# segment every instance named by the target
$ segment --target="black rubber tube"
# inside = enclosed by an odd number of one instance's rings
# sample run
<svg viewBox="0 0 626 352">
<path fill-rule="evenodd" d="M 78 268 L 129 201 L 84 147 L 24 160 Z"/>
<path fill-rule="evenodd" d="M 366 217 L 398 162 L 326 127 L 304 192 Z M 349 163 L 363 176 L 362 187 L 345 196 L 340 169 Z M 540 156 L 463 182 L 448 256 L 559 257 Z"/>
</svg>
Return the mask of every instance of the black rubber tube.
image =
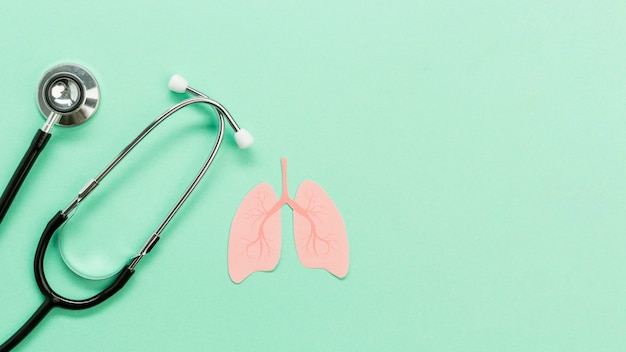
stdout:
<svg viewBox="0 0 626 352">
<path fill-rule="evenodd" d="M 72 310 L 80 310 L 90 308 L 103 302 L 109 298 L 124 286 L 134 272 L 133 270 L 129 269 L 127 265 L 122 269 L 113 283 L 99 293 L 89 298 L 81 300 L 76 300 L 64 297 L 53 290 L 47 281 L 44 269 L 44 259 L 47 248 L 55 231 L 68 219 L 62 212 L 58 212 L 50 221 L 44 231 L 40 240 L 35 254 L 34 267 L 35 278 L 38 286 L 43 295 L 49 298 L 54 306 Z"/>
<path fill-rule="evenodd" d="M 0 352 L 8 352 L 14 348 L 35 328 L 50 311 L 54 306 L 51 300 L 47 297 L 41 305 L 23 326 L 17 331 L 4 343 L 0 347 Z"/>
<path fill-rule="evenodd" d="M 49 312 L 52 308 L 57 307 L 73 310 L 80 310 L 90 308 L 103 302 L 112 296 L 122 288 L 130 278 L 134 272 L 128 265 L 125 266 L 111 285 L 92 297 L 82 300 L 75 300 L 64 297 L 56 293 L 50 286 L 47 281 L 44 270 L 44 259 L 47 248 L 52 237 L 56 230 L 68 219 L 60 210 L 49 222 L 44 230 L 39 242 L 35 255 L 34 266 L 35 278 L 38 286 L 45 298 L 43 303 L 24 325 L 20 328 L 4 343 L 0 347 L 0 352 L 6 352 L 11 350 L 25 338 L 41 321 Z"/>
<path fill-rule="evenodd" d="M 0 224 L 5 216 L 21 186 L 40 153 L 47 143 L 51 135 L 38 129 L 26 153 L 14 173 L 0 198 Z"/>
</svg>

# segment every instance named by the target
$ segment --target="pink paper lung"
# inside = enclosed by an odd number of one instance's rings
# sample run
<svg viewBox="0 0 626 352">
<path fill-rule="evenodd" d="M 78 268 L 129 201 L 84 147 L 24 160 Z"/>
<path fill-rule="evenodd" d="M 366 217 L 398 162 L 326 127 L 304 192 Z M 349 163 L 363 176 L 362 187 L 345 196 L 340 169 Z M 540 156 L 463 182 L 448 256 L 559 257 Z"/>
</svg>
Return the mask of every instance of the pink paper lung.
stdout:
<svg viewBox="0 0 626 352">
<path fill-rule="evenodd" d="M 239 283 L 252 273 L 258 271 L 272 271 L 277 265 L 279 260 L 281 248 L 281 235 L 280 208 L 274 191 L 268 183 L 261 183 L 251 190 L 246 196 L 240 205 L 232 222 L 229 242 L 228 257 L 228 265 L 230 277 L 235 283 Z"/>
<path fill-rule="evenodd" d="M 248 193 L 240 205 L 232 222 L 229 242 L 228 263 L 230 278 L 238 284 L 255 271 L 272 271 L 278 263 L 281 249 L 281 237 L 280 208 L 286 204 L 294 210 L 294 232 L 296 249 L 300 260 L 303 265 L 310 268 L 323 268 L 341 279 L 347 275 L 349 263 L 349 251 L 347 235 L 343 220 L 337 208 L 331 199 L 319 185 L 312 181 L 302 182 L 294 200 L 288 196 L 287 179 L 287 160 L 282 158 L 282 194 L 278 200 L 270 184 L 261 183 Z"/>
<path fill-rule="evenodd" d="M 344 223 L 339 211 L 327 193 L 316 183 L 312 181 L 304 181 L 299 188 L 295 198 L 294 213 L 294 234 L 296 248 L 300 261 L 305 267 L 326 269 L 335 276 L 342 278 L 346 276 L 349 264 L 349 252 L 347 235 Z"/>
</svg>

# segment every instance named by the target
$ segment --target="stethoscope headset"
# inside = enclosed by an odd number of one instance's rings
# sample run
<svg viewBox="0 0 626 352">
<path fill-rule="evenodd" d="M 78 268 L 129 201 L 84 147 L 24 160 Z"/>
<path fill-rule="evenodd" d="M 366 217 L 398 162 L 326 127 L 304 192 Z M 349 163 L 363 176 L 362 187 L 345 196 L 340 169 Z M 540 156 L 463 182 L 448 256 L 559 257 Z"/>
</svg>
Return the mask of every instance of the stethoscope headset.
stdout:
<svg viewBox="0 0 626 352">
<path fill-rule="evenodd" d="M 190 87 L 185 79 L 175 74 L 169 81 L 169 88 L 176 93 L 190 93 L 194 96 L 183 100 L 166 111 L 150 124 L 117 155 L 100 174 L 87 182 L 65 209 L 55 214 L 44 229 L 36 250 L 34 264 L 35 279 L 44 299 L 43 303 L 18 331 L 13 334 L 4 344 L 0 345 L 0 352 L 9 351 L 25 338 L 54 307 L 75 310 L 87 309 L 103 302 L 120 290 L 132 276 L 143 257 L 151 251 L 159 240 L 162 232 L 196 187 L 211 165 L 222 142 L 226 120 L 235 131 L 235 139 L 238 146 L 244 150 L 253 143 L 253 138 L 248 131 L 239 127 L 227 110 L 220 104 L 199 91 Z M 216 109 L 219 125 L 215 143 L 208 157 L 200 170 L 171 210 L 145 243 L 136 256 L 132 257 L 112 281 L 110 285 L 99 293 L 87 299 L 77 300 L 64 297 L 53 290 L 47 281 L 44 269 L 44 258 L 53 234 L 65 223 L 76 208 L 102 181 L 126 155 L 163 121 L 179 110 L 193 104 L 207 104 Z M 40 83 L 38 91 L 39 108 L 47 118 L 43 128 L 38 130 L 34 140 L 10 181 L 2 197 L 2 216 L 5 214 L 28 172 L 50 137 L 50 130 L 54 124 L 73 125 L 79 124 L 90 118 L 96 110 L 100 94 L 97 82 L 85 68 L 72 64 L 63 64 L 55 67 L 46 73 Z"/>
</svg>

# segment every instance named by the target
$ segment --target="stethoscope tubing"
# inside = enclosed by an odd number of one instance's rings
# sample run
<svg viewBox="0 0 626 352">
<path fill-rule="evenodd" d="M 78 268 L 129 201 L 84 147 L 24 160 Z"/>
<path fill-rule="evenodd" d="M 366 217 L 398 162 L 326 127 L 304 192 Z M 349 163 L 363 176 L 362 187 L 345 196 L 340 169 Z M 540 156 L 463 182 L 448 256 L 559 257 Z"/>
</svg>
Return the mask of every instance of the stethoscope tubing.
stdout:
<svg viewBox="0 0 626 352">
<path fill-rule="evenodd" d="M 128 281 L 135 271 L 137 265 L 143 257 L 151 251 L 160 238 L 161 233 L 193 191 L 207 171 L 212 163 L 223 140 L 225 119 L 232 120 L 232 118 L 224 107 L 215 101 L 202 94 L 201 96 L 187 99 L 175 105 L 156 119 L 133 140 L 122 151 L 96 178 L 89 181 L 79 194 L 63 211 L 59 211 L 49 222 L 43 232 L 37 247 L 34 260 L 34 271 L 37 284 L 44 297 L 44 301 L 34 313 L 4 344 L 0 345 L 0 352 L 9 351 L 22 341 L 42 320 L 54 307 L 58 307 L 72 310 L 80 310 L 90 308 L 103 302 L 120 290 Z M 73 300 L 62 296 L 54 291 L 47 281 L 44 268 L 44 260 L 47 249 L 54 233 L 67 221 L 72 210 L 93 191 L 111 170 L 146 136 L 157 126 L 167 118 L 183 107 L 197 103 L 203 103 L 213 106 L 217 111 L 219 127 L 215 143 L 207 159 L 191 183 L 162 222 L 148 239 L 137 255 L 129 260 L 111 284 L 101 292 L 89 298 L 82 300 Z"/>
<path fill-rule="evenodd" d="M 0 347 L 0 352 L 9 351 L 19 344 L 44 318 L 54 307 L 59 307 L 72 310 L 80 310 L 90 308 L 103 302 L 120 290 L 127 282 L 134 272 L 126 265 L 117 276 L 114 282 L 101 292 L 89 298 L 82 300 L 74 300 L 63 297 L 54 291 L 50 286 L 46 278 L 44 270 L 44 259 L 47 248 L 53 235 L 58 229 L 68 218 L 62 212 L 58 212 L 48 223 L 41 237 L 36 251 L 34 263 L 35 279 L 40 290 L 44 296 L 44 300 L 40 306 L 21 328 L 17 331 L 4 343 Z"/>
<path fill-rule="evenodd" d="M 40 154 L 48 142 L 51 136 L 51 134 L 38 129 L 30 145 L 13 174 L 4 191 L 0 199 L 0 223 L 2 222 L 14 200 L 28 174 Z"/>
</svg>

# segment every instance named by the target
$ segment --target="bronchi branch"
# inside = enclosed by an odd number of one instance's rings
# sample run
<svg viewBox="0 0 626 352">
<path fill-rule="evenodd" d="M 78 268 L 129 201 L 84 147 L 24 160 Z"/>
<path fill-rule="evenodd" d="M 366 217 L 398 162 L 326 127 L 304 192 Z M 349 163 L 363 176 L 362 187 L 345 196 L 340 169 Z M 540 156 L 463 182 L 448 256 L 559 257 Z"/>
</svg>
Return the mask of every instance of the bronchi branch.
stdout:
<svg viewBox="0 0 626 352">
<path fill-rule="evenodd" d="M 305 218 L 309 224 L 309 237 L 306 242 L 305 247 L 308 252 L 311 247 L 314 254 L 319 256 L 318 249 L 318 243 L 323 244 L 326 248 L 326 252 L 320 254 L 328 254 L 332 247 L 334 241 L 329 239 L 333 234 L 323 237 L 317 233 L 317 226 L 312 216 L 317 217 L 321 211 L 315 211 L 314 207 L 314 194 L 307 194 L 308 203 L 306 209 L 295 201 L 288 195 L 287 182 L 287 162 L 285 158 L 281 159 L 282 173 L 282 192 L 281 197 L 277 203 L 281 206 L 286 204 L 292 208 L 292 210 Z"/>
<path fill-rule="evenodd" d="M 257 239 L 249 242 L 246 250 L 249 257 L 250 257 L 249 250 L 252 246 L 258 243 L 259 245 L 259 253 L 258 257 L 263 256 L 264 248 L 267 247 L 267 255 L 270 255 L 271 247 L 265 237 L 264 229 L 265 224 L 271 217 L 276 212 L 282 207 L 283 204 L 280 199 L 277 203 L 273 205 L 269 211 L 264 210 L 264 214 L 259 225 Z"/>
<path fill-rule="evenodd" d="M 314 209 L 308 209 L 312 206 L 314 195 L 312 194 L 306 195 L 309 202 L 306 209 L 291 198 L 288 193 L 287 172 L 287 162 L 285 158 L 281 159 L 282 172 L 282 192 L 280 197 L 276 203 L 267 211 L 264 204 L 265 194 L 259 194 L 258 198 L 260 206 L 259 212 L 253 215 L 260 216 L 260 221 L 257 238 L 253 241 L 249 241 L 246 250 L 249 257 L 250 255 L 250 248 L 255 245 L 259 244 L 259 252 L 258 257 L 263 256 L 266 247 L 269 255 L 270 247 L 264 233 L 264 226 L 267 221 L 286 204 L 294 211 L 305 218 L 309 224 L 310 232 L 306 244 L 307 251 L 311 247 L 317 256 L 318 242 L 324 244 L 326 248 L 326 254 L 330 251 L 333 241 L 329 239 L 330 235 L 323 237 L 317 234 L 317 226 L 312 216 L 318 216 Z"/>
</svg>

